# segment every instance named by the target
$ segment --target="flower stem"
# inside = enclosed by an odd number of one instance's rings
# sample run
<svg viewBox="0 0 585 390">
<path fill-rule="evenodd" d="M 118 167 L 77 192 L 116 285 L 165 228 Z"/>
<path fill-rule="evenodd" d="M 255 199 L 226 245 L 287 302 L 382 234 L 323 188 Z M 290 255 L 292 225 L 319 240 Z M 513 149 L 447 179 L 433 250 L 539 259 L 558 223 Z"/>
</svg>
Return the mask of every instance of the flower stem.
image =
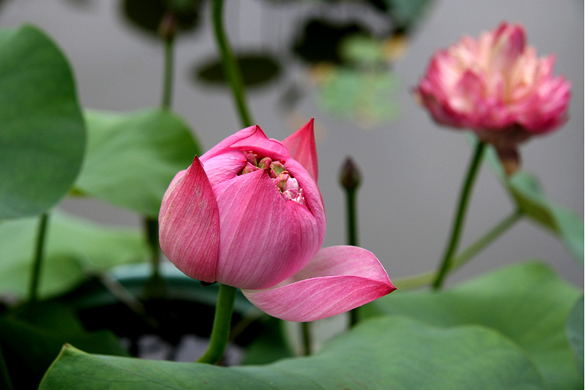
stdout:
<svg viewBox="0 0 585 390">
<path fill-rule="evenodd" d="M 485 142 L 478 141 L 465 180 L 462 191 L 460 195 L 459 203 L 447 248 L 441 261 L 439 270 L 433 284 L 433 290 L 439 290 L 452 265 L 452 257 L 456 250 L 463 228 L 467 206 L 473 184 L 475 180 L 485 148 Z"/>
<path fill-rule="evenodd" d="M 35 252 L 33 266 L 30 282 L 29 291 L 29 302 L 36 302 L 38 299 L 38 290 L 42 265 L 44 258 L 45 241 L 47 230 L 47 226 L 49 217 L 47 213 L 43 213 L 40 217 Z"/>
<path fill-rule="evenodd" d="M 496 225 L 484 235 L 472 244 L 452 260 L 451 272 L 460 268 L 486 247 L 500 236 L 517 222 L 523 215 L 522 210 L 517 210 L 508 216 Z M 409 277 L 393 280 L 393 284 L 401 290 L 412 289 L 431 284 L 438 274 L 435 272 L 428 272 Z"/>
<path fill-rule="evenodd" d="M 212 16 L 216 40 L 221 56 L 221 60 L 225 77 L 231 88 L 242 124 L 245 128 L 252 125 L 253 121 L 250 115 L 247 105 L 244 92 L 244 86 L 240 69 L 231 49 L 224 30 L 222 21 L 223 9 L 223 0 L 214 0 Z"/>
<path fill-rule="evenodd" d="M 356 211 L 356 189 L 346 189 L 347 217 L 347 241 L 348 245 L 357 246 L 357 234 Z M 350 321 L 350 328 L 355 326 L 359 321 L 359 308 L 355 308 L 349 311 Z"/>
<path fill-rule="evenodd" d="M 163 87 L 163 91 L 161 103 L 161 108 L 167 110 L 171 107 L 173 84 L 174 58 L 174 36 L 172 35 L 164 38 L 165 54 L 164 64 Z"/>
<path fill-rule="evenodd" d="M 311 322 L 302 322 L 301 325 L 302 336 L 303 348 L 303 355 L 306 356 L 310 356 L 312 353 L 312 339 L 310 327 Z"/>
<path fill-rule="evenodd" d="M 171 13 L 167 13 L 164 17 L 159 30 L 161 36 L 164 43 L 164 59 L 163 82 L 161 105 L 159 106 L 164 110 L 169 110 L 171 107 L 173 84 L 174 64 L 174 42 L 176 31 L 176 17 Z M 153 290 L 145 292 L 148 297 L 160 296 L 160 291 L 164 290 L 164 282 L 160 275 L 160 261 L 159 228 L 157 219 L 150 217 L 144 217 L 143 221 L 144 225 L 144 230 L 150 251 L 151 272 L 151 276 L 147 284 L 149 290 Z"/>
<path fill-rule="evenodd" d="M 202 363 L 215 364 L 222 358 L 228 343 L 229 335 L 231 327 L 231 321 L 237 290 L 237 288 L 220 284 L 212 331 L 210 338 L 210 342 L 207 351 L 195 362 Z"/>
<path fill-rule="evenodd" d="M 348 245 L 357 246 L 357 234 L 356 211 L 356 189 L 347 189 L 346 192 L 347 219 L 347 241 Z"/>
<path fill-rule="evenodd" d="M 147 217 L 144 220 L 144 227 L 150 253 L 150 260 L 152 269 L 151 272 L 153 277 L 158 277 L 160 274 L 160 267 L 159 263 L 160 257 L 160 253 L 158 225 L 158 220 L 153 218 Z"/>
<path fill-rule="evenodd" d="M 239 67 L 231 50 L 225 33 L 223 27 L 222 19 L 223 13 L 223 0 L 213 0 L 212 16 L 216 40 L 220 52 L 222 65 L 225 76 L 231 88 L 232 92 L 240 117 L 241 122 L 244 127 L 250 127 L 253 122 L 250 115 L 245 98 L 241 73 Z M 226 349 L 231 327 L 231 321 L 237 288 L 221 284 L 220 287 L 216 308 L 210 342 L 208 349 L 196 362 L 214 364 L 218 362 L 222 357 Z"/>
<path fill-rule="evenodd" d="M 486 247 L 493 241 L 512 226 L 523 216 L 523 212 L 519 208 L 495 226 L 483 236 L 467 248 L 453 259 L 452 269 L 457 269 L 464 265 L 478 253 Z"/>
<path fill-rule="evenodd" d="M 143 287 L 143 298 L 145 301 L 162 299 L 168 299 L 168 294 L 167 285 L 165 280 L 160 273 L 160 258 L 161 252 L 159 242 L 159 229 L 158 220 L 150 217 L 144 217 L 144 229 L 147 241 L 149 252 L 149 260 L 151 264 L 151 272 Z"/>
</svg>

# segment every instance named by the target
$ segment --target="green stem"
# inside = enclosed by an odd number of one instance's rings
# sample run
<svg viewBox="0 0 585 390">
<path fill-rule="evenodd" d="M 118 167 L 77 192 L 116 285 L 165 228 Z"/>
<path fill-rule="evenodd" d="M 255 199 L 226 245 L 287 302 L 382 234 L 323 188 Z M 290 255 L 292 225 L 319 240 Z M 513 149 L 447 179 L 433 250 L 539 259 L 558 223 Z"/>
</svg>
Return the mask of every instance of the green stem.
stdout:
<svg viewBox="0 0 585 390">
<path fill-rule="evenodd" d="M 164 43 L 164 59 L 163 82 L 161 105 L 162 110 L 169 110 L 171 106 L 173 86 L 174 60 L 175 17 L 171 14 L 167 14 L 163 20 L 162 36 Z M 157 218 L 144 217 L 144 230 L 150 251 L 151 275 L 148 285 L 147 297 L 160 296 L 160 292 L 164 289 L 164 282 L 160 276 L 160 260 L 159 227 Z"/>
<path fill-rule="evenodd" d="M 421 273 L 406 277 L 392 280 L 393 285 L 400 291 L 419 288 L 421 287 L 430 285 L 436 277 L 436 272 L 431 271 L 429 272 Z"/>
<path fill-rule="evenodd" d="M 493 241 L 511 227 L 523 216 L 523 212 L 519 208 L 495 226 L 483 236 L 454 258 L 452 266 L 453 270 L 457 269 L 464 265 L 478 253 L 486 247 Z"/>
<path fill-rule="evenodd" d="M 311 322 L 302 322 L 301 325 L 302 334 L 303 350 L 303 355 L 306 356 L 310 356 L 312 353 L 312 340 L 310 326 Z"/>
<path fill-rule="evenodd" d="M 356 210 L 356 194 L 357 190 L 354 188 L 347 188 L 346 191 L 347 220 L 347 241 L 348 245 L 357 246 L 357 233 Z M 355 326 L 359 321 L 359 308 L 355 308 L 349 311 L 350 321 L 350 328 Z"/>
<path fill-rule="evenodd" d="M 222 358 L 228 343 L 229 335 L 231 327 L 231 321 L 237 290 L 237 288 L 220 284 L 218 299 L 216 307 L 212 331 L 210 338 L 210 342 L 207 351 L 195 362 L 202 363 L 215 364 Z"/>
<path fill-rule="evenodd" d="M 212 15 L 215 35 L 225 76 L 232 90 L 233 95 L 240 117 L 241 122 L 244 127 L 250 127 L 253 122 L 250 115 L 245 98 L 241 72 L 229 45 L 226 35 L 223 28 L 222 18 L 223 14 L 223 0 L 214 0 L 213 4 Z M 217 363 L 222 357 L 226 349 L 231 327 L 231 321 L 237 288 L 221 284 L 217 302 L 210 342 L 208 349 L 203 356 L 198 359 L 197 362 L 213 364 Z"/>
<path fill-rule="evenodd" d="M 40 278 L 42 263 L 44 259 L 44 254 L 45 240 L 47 231 L 48 215 L 47 213 L 43 213 L 40 217 L 36 244 L 34 260 L 29 289 L 29 301 L 34 302 L 38 300 L 38 290 Z"/>
<path fill-rule="evenodd" d="M 164 39 L 165 51 L 164 69 L 163 84 L 163 92 L 161 104 L 161 108 L 167 110 L 171 107 L 173 84 L 174 56 L 174 36 L 171 36 Z"/>
<path fill-rule="evenodd" d="M 357 246 L 357 234 L 356 211 L 356 189 L 347 189 L 346 192 L 347 219 L 347 241 L 348 245 Z"/>
<path fill-rule="evenodd" d="M 213 5 L 213 11 L 212 15 L 215 35 L 218 47 L 220 51 L 224 74 L 231 88 L 234 99 L 240 116 L 241 122 L 244 127 L 248 127 L 252 125 L 253 121 L 250 115 L 247 105 L 244 92 L 244 86 L 240 69 L 238 64 L 231 50 L 224 30 L 222 21 L 223 9 L 223 0 L 214 0 Z"/>
<path fill-rule="evenodd" d="M 452 257 L 456 250 L 463 228 L 466 211 L 468 202 L 473 184 L 475 180 L 485 148 L 485 143 L 481 142 L 477 143 L 473 157 L 467 173 L 462 191 L 460 195 L 459 203 L 454 223 L 452 228 L 450 240 L 441 262 L 437 276 L 433 283 L 433 287 L 436 291 L 440 289 L 452 265 Z"/>
<path fill-rule="evenodd" d="M 524 214 L 521 210 L 517 210 L 505 218 L 480 238 L 453 259 L 451 270 L 453 271 L 460 268 L 486 247 L 500 236 L 522 218 Z M 412 289 L 428 285 L 434 281 L 437 275 L 434 271 L 421 274 L 409 277 L 393 280 L 393 284 L 401 290 Z"/>
<path fill-rule="evenodd" d="M 349 311 L 350 319 L 350 325 L 349 323 L 350 328 L 351 328 L 358 324 L 358 323 L 360 319 L 359 311 L 359 307 L 357 307 Z"/>
<path fill-rule="evenodd" d="M 159 234 L 158 229 L 159 231 L 158 220 L 153 218 L 147 217 L 144 220 L 144 227 L 150 253 L 151 271 L 152 277 L 156 277 L 160 276 L 160 255 Z"/>
</svg>

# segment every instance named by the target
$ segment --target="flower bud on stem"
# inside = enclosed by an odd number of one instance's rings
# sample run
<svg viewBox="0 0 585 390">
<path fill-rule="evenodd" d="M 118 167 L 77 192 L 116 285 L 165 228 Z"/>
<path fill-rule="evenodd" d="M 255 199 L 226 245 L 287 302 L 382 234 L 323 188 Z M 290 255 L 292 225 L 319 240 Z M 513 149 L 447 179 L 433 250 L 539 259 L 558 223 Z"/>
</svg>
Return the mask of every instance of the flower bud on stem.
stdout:
<svg viewBox="0 0 585 390">
<path fill-rule="evenodd" d="M 357 232 L 356 209 L 356 196 L 357 190 L 361 182 L 361 175 L 356 165 L 351 157 L 347 157 L 341 171 L 340 182 L 346 193 L 347 217 L 347 245 L 357 246 Z M 355 326 L 359 321 L 358 307 L 350 311 L 350 327 Z"/>
<path fill-rule="evenodd" d="M 341 171 L 340 182 L 346 193 L 347 217 L 347 244 L 350 245 L 357 246 L 357 233 L 356 210 L 356 196 L 357 190 L 361 182 L 361 175 L 356 165 L 351 157 L 347 157 Z"/>
<path fill-rule="evenodd" d="M 174 11 L 168 10 L 164 15 L 160 23 L 158 30 L 159 35 L 166 41 L 174 39 L 177 33 L 179 26 L 178 19 Z"/>
</svg>

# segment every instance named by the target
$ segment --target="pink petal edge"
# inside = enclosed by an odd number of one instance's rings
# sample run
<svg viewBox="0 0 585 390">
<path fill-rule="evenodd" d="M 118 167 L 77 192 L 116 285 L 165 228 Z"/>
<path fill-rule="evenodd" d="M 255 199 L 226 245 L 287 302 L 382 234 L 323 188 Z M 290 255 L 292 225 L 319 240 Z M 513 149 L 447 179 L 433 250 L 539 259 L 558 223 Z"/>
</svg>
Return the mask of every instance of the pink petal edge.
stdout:
<svg viewBox="0 0 585 390">
<path fill-rule="evenodd" d="M 204 163 L 209 159 L 223 152 L 225 149 L 230 147 L 234 144 L 253 135 L 259 128 L 259 126 L 255 125 L 243 129 L 221 141 L 221 142 L 209 150 L 201 156 L 200 160 Z"/>
<path fill-rule="evenodd" d="M 362 248 L 349 246 L 337 246 L 321 249 L 308 265 L 297 274 L 272 288 L 264 290 L 242 290 L 245 296 L 256 306 L 268 314 L 287 321 L 302 322 L 314 321 L 339 314 L 370 302 L 390 293 L 396 289 L 392 284 L 385 270 L 376 257 L 370 252 Z"/>
<path fill-rule="evenodd" d="M 260 126 L 256 125 L 255 130 L 250 136 L 241 139 L 231 145 L 232 148 L 236 148 L 243 151 L 250 150 L 262 154 L 263 156 L 270 157 L 273 159 L 284 160 L 290 157 L 290 155 L 288 151 L 280 141 L 267 138 Z"/>
<path fill-rule="evenodd" d="M 304 126 L 281 142 L 288 150 L 292 158 L 299 162 L 309 173 L 316 183 L 318 180 L 318 161 L 316 145 L 314 134 L 314 118 L 311 118 Z"/>
</svg>

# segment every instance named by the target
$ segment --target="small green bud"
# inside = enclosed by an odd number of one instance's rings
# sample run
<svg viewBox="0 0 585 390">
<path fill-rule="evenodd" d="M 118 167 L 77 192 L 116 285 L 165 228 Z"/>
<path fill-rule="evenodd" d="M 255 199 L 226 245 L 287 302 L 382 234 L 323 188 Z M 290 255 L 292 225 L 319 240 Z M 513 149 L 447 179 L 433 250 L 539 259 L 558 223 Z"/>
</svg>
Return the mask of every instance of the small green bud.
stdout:
<svg viewBox="0 0 585 390">
<path fill-rule="evenodd" d="M 360 172 L 351 157 L 347 157 L 343 166 L 341 170 L 340 178 L 340 182 L 342 186 L 345 190 L 354 190 L 358 188 L 360 184 L 361 180 L 361 176 Z"/>
</svg>

